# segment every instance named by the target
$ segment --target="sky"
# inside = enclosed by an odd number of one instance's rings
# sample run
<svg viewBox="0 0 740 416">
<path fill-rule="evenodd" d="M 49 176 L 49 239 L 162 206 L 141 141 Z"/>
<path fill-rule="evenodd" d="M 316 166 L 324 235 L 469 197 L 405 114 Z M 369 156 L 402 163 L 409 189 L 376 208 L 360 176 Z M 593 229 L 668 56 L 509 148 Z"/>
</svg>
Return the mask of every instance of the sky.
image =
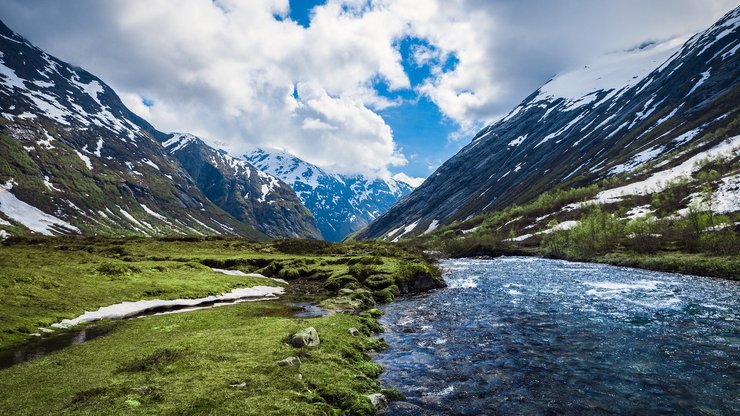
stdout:
<svg viewBox="0 0 740 416">
<path fill-rule="evenodd" d="M 3 0 L 0 4 L 0 20 L 50 54 L 85 69 L 109 83 L 128 107 L 161 130 L 193 133 L 237 156 L 256 146 L 285 150 L 307 161 L 338 172 L 402 178 L 425 178 L 467 143 L 479 129 L 506 115 L 512 108 L 555 75 L 583 66 L 600 55 L 630 48 L 646 41 L 659 41 L 703 30 L 738 4 L 735 0 L 631 0 L 609 1 L 575 0 L 248 0 Z"/>
</svg>

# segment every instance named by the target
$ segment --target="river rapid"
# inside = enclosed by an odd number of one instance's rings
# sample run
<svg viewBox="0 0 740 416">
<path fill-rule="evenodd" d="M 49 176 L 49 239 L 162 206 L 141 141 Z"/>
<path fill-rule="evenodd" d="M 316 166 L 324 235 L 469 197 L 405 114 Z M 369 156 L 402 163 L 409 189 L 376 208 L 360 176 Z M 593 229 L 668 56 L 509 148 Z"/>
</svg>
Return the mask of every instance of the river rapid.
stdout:
<svg viewBox="0 0 740 416">
<path fill-rule="evenodd" d="M 381 381 L 404 392 L 407 401 L 390 404 L 389 415 L 552 415 L 663 414 L 740 415 L 740 282 L 603 265 L 519 257 L 506 257 L 494 259 L 449 259 L 441 263 L 449 287 L 429 294 L 397 300 L 384 308 L 385 339 L 391 347 L 375 358 L 386 369 Z"/>
</svg>

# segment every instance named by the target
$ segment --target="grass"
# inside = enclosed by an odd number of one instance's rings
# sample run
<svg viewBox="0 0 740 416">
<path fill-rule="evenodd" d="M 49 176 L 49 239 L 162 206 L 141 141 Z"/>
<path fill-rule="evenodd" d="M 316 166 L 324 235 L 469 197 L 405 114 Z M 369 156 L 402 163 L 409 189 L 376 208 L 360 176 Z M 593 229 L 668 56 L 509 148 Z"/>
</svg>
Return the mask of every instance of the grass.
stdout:
<svg viewBox="0 0 740 416">
<path fill-rule="evenodd" d="M 279 284 L 259 277 L 233 276 L 211 271 L 211 266 L 292 279 L 282 301 L 247 303 L 192 312 L 97 324 L 113 330 L 100 337 L 0 371 L 0 414 L 29 415 L 58 414 L 137 414 L 356 415 L 375 414 L 367 395 L 383 391 L 393 398 L 397 393 L 381 389 L 378 377 L 383 368 L 372 362 L 367 352 L 384 348 L 386 343 L 373 335 L 381 331 L 376 304 L 390 301 L 403 290 L 413 292 L 440 284 L 439 273 L 415 250 L 378 242 L 341 244 L 293 240 L 259 243 L 227 238 L 61 238 L 7 239 L 0 247 L 0 349 L 19 346 L 41 327 L 125 300 L 191 298 L 226 292 L 237 287 Z M 318 318 L 296 318 L 287 301 L 308 299 L 336 309 L 353 309 L 352 313 L 340 313 Z M 318 347 L 296 349 L 285 343 L 291 334 L 312 325 L 322 338 Z M 275 362 L 291 356 L 300 357 L 301 367 L 279 366 Z M 358 335 L 350 335 L 350 328 L 358 328 Z"/>
<path fill-rule="evenodd" d="M 267 276 L 295 280 L 295 293 L 302 289 L 305 295 L 330 295 L 345 286 L 332 286 L 325 283 L 351 274 L 350 269 L 370 266 L 389 281 L 382 289 L 397 281 L 413 279 L 405 270 L 415 263 L 433 272 L 418 253 L 380 243 L 332 244 L 299 240 L 268 243 L 255 243 L 237 239 L 211 238 L 171 239 L 138 238 L 118 239 L 95 238 L 42 238 L 27 240 L 10 240 L 0 247 L 0 349 L 29 338 L 30 334 L 61 320 L 78 316 L 84 312 L 124 301 L 155 299 L 195 298 L 223 293 L 235 288 L 277 284 L 273 281 L 254 277 L 232 276 L 212 271 L 210 267 L 237 269 L 246 272 L 258 272 Z M 372 297 L 359 306 L 373 306 Z M 354 289 L 373 289 L 358 283 Z M 384 293 L 377 299 L 393 300 Z"/>
<path fill-rule="evenodd" d="M 344 314 L 308 319 L 293 318 L 291 308 L 272 302 L 242 304 L 191 313 L 158 316 L 121 322 L 116 330 L 107 335 L 10 368 L 0 372 L 0 413 L 20 415 L 67 414 L 92 415 L 123 414 L 157 415 L 186 414 L 315 415 L 338 414 L 368 407 L 364 395 L 380 391 L 381 387 L 376 378 L 382 369 L 370 361 L 365 349 L 376 345 L 373 338 L 363 334 L 353 338 L 347 333 L 350 327 L 363 328 L 362 318 L 358 315 Z M 316 327 L 322 343 L 314 348 L 296 349 L 286 344 L 286 336 L 308 326 Z M 277 366 L 277 360 L 296 355 L 302 360 L 299 368 Z"/>
</svg>

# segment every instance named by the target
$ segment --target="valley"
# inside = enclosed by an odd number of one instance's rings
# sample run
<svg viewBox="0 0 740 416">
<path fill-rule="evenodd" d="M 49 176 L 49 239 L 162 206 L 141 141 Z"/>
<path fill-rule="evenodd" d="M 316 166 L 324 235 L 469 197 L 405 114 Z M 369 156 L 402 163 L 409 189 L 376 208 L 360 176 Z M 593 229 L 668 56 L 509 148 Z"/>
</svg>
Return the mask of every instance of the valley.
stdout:
<svg viewBox="0 0 740 416">
<path fill-rule="evenodd" d="M 740 253 L 740 7 L 715 0 L 713 7 L 677 5 L 683 16 L 644 11 L 663 23 L 639 26 L 624 4 L 580 6 L 575 14 L 564 1 L 546 20 L 507 14 L 528 2 L 380 2 L 163 2 L 82 3 L 72 0 L 68 11 L 53 3 L 7 0 L 0 12 L 0 415 L 506 415 L 738 414 Z M 618 34 L 584 10 L 621 8 Z M 579 24 L 545 28 L 562 10 Z M 45 16 L 52 40 L 37 23 L 21 25 L 30 16 Z M 523 35 L 533 20 L 544 27 Z M 507 15 L 518 23 L 504 30 Z M 108 82 L 78 65 L 96 69 Z M 567 28 L 580 36 L 560 37 Z"/>
</svg>

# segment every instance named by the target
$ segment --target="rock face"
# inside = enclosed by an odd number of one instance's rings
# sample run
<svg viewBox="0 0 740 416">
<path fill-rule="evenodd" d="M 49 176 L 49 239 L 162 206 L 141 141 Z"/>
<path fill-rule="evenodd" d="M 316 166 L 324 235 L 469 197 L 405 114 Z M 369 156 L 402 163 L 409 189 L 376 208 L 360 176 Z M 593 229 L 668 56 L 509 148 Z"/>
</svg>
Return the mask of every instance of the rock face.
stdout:
<svg viewBox="0 0 740 416">
<path fill-rule="evenodd" d="M 234 158 L 207 145 L 201 138 L 188 134 L 174 133 L 162 143 L 166 150 L 177 159 L 194 180 L 200 190 L 214 203 L 237 219 L 274 238 L 300 238 L 321 239 L 321 234 L 312 215 L 303 205 L 289 186 L 273 176 L 259 170 L 244 160 Z"/>
<path fill-rule="evenodd" d="M 320 342 L 319 334 L 314 327 L 308 327 L 292 335 L 289 342 L 294 347 L 309 347 L 318 346 Z"/>
<path fill-rule="evenodd" d="M 358 175 L 342 175 L 330 172 L 301 160 L 290 154 L 274 150 L 256 149 L 243 157 L 248 161 L 261 170 L 279 178 L 290 185 L 304 204 L 314 215 L 323 237 L 328 241 L 340 241 L 350 234 L 365 227 L 373 220 L 390 208 L 396 201 L 412 191 L 412 186 L 392 179 L 386 180 Z"/>
<path fill-rule="evenodd" d="M 358 238 L 381 238 L 392 240 L 421 234 L 452 222 L 464 220 L 479 213 L 530 201 L 546 190 L 582 186 L 639 169 L 646 173 L 675 166 L 692 156 L 740 133 L 738 118 L 740 66 L 737 52 L 740 41 L 740 8 L 736 8 L 708 29 L 689 38 L 679 38 L 661 43 L 645 43 L 633 49 L 608 55 L 581 69 L 559 75 L 529 96 L 506 117 L 480 131 L 466 147 L 446 162 L 418 188 L 373 222 Z"/>
<path fill-rule="evenodd" d="M 0 186 L 0 238 L 34 232 L 49 235 L 73 233 L 113 235 L 233 235 L 261 239 L 271 236 L 300 236 L 314 238 L 319 236 L 314 222 L 289 189 L 274 178 L 275 185 L 262 201 L 258 198 L 241 201 L 232 190 L 209 188 L 203 193 L 200 181 L 196 181 L 176 158 L 167 153 L 160 143 L 170 138 L 129 110 L 110 87 L 93 75 L 44 53 L 0 22 Z M 259 174 L 245 178 L 239 177 L 236 166 L 232 171 L 219 164 L 210 180 L 221 174 L 225 186 L 262 189 L 271 180 Z M 187 168 L 205 168 L 204 163 L 196 163 L 194 151 Z M 202 148 L 197 155 L 212 155 L 215 150 Z"/>
</svg>

